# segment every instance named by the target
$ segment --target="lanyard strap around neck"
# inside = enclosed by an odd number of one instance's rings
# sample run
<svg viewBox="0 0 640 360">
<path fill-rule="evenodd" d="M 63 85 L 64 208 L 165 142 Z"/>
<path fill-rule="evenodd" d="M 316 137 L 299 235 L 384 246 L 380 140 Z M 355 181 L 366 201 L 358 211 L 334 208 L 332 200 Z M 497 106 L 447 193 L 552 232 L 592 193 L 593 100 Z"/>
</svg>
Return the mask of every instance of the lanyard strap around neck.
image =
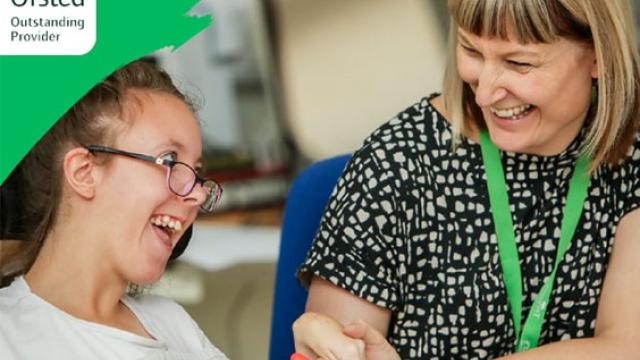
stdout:
<svg viewBox="0 0 640 360">
<path fill-rule="evenodd" d="M 588 172 L 589 157 L 582 155 L 578 158 L 570 183 L 561 226 L 561 234 L 553 269 L 545 281 L 534 301 L 522 329 L 522 278 L 511 213 L 503 168 L 499 152 L 486 131 L 481 131 L 480 136 L 480 143 L 487 181 L 491 208 L 498 244 L 500 261 L 508 299 L 516 334 L 516 352 L 523 351 L 537 346 L 550 296 L 559 264 L 570 245 L 581 215 L 590 180 Z"/>
</svg>

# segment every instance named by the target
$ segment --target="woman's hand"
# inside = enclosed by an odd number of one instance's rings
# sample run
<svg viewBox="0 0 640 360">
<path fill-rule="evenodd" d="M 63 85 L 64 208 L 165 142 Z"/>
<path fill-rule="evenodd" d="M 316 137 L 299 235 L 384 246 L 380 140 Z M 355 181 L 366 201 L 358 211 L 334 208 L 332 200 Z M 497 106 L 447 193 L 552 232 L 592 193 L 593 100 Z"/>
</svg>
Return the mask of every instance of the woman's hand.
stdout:
<svg viewBox="0 0 640 360">
<path fill-rule="evenodd" d="M 311 360 L 323 359 L 326 360 L 340 360 L 344 359 L 365 360 L 364 350 L 365 346 L 362 340 L 353 339 L 347 336 L 342 333 L 342 326 L 332 318 L 311 312 L 307 312 L 300 316 L 293 324 L 293 329 L 296 351 L 304 355 Z"/>
<path fill-rule="evenodd" d="M 362 320 L 357 321 L 343 328 L 338 322 L 326 316 L 315 313 L 307 312 L 294 322 L 293 327 L 296 351 L 303 354 L 311 360 L 321 359 L 326 360 L 399 360 L 400 358 L 392 347 L 382 335 Z"/>
<path fill-rule="evenodd" d="M 367 323 L 362 320 L 357 320 L 343 328 L 343 333 L 353 339 L 363 340 L 365 347 L 365 359 L 370 360 L 400 360 L 400 357 L 392 346 L 387 341 L 385 337 Z"/>
</svg>

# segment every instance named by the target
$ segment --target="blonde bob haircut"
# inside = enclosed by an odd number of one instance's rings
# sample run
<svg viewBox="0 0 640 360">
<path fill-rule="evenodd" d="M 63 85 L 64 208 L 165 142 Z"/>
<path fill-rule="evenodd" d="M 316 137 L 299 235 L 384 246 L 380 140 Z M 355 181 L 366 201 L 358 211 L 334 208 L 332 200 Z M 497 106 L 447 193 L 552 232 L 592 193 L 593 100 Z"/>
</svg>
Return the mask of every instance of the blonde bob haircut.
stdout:
<svg viewBox="0 0 640 360">
<path fill-rule="evenodd" d="M 451 22 L 449 34 L 449 59 L 444 78 L 443 95 L 454 133 L 454 146 L 459 143 L 462 134 L 471 130 L 473 126 L 482 129 L 487 128 L 481 112 L 474 100 L 474 95 L 469 85 L 464 83 L 457 71 L 456 54 L 458 27 L 476 35 L 492 37 L 508 40 L 507 28 L 519 43 L 552 43 L 560 38 L 584 42 L 593 46 L 596 55 L 598 76 L 596 83 L 597 97 L 588 114 L 589 127 L 582 150 L 592 155 L 592 171 L 603 163 L 614 165 L 624 158 L 629 148 L 633 144 L 640 119 L 640 86 L 639 63 L 631 8 L 628 0 L 448 0 Z"/>
</svg>

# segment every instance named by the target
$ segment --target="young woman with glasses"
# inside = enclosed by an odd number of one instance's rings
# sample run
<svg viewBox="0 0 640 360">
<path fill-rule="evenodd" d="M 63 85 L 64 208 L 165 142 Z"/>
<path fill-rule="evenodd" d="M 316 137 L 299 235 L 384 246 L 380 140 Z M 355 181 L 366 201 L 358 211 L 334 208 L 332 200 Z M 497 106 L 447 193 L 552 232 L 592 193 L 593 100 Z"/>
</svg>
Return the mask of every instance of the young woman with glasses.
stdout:
<svg viewBox="0 0 640 360">
<path fill-rule="evenodd" d="M 137 359 L 141 358 L 194 359 L 227 359 L 209 341 L 183 308 L 169 300 L 148 294 L 126 295 L 130 284 L 144 285 L 157 281 L 163 273 L 176 245 L 201 211 L 212 212 L 223 191 L 217 183 L 198 174 L 202 164 L 200 130 L 190 102 L 173 84 L 167 74 L 143 62 L 134 62 L 118 70 L 94 87 L 63 116 L 34 147 L 19 166 L 23 197 L 23 212 L 26 216 L 31 247 L 24 275 L 17 277 L 9 287 L 0 290 L 0 359 Z"/>
</svg>

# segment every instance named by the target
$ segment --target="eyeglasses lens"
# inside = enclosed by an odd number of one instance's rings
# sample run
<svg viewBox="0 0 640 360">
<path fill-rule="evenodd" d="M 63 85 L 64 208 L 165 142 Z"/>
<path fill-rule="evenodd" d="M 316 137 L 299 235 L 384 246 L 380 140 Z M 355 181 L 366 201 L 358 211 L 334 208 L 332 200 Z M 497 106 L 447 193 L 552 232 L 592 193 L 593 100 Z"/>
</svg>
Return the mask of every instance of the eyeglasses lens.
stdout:
<svg viewBox="0 0 640 360">
<path fill-rule="evenodd" d="M 207 192 L 207 197 L 205 201 L 201 206 L 202 210 L 208 212 L 213 211 L 219 200 L 221 195 L 221 189 L 218 184 L 211 180 L 206 180 L 202 185 L 203 189 Z"/>
<path fill-rule="evenodd" d="M 169 180 L 169 185 L 171 189 L 175 193 L 180 196 L 184 196 L 188 195 L 191 191 L 195 183 L 196 175 L 191 168 L 184 164 L 180 163 L 175 163 L 171 169 Z"/>
<path fill-rule="evenodd" d="M 175 163 L 171 169 L 169 180 L 169 186 L 173 192 L 180 196 L 187 196 L 193 189 L 196 182 L 196 173 L 188 166 L 181 163 Z M 206 191 L 207 196 L 201 207 L 202 210 L 206 212 L 212 212 L 220 199 L 221 193 L 221 189 L 219 185 L 212 180 L 207 179 L 203 182 L 202 187 Z"/>
</svg>

